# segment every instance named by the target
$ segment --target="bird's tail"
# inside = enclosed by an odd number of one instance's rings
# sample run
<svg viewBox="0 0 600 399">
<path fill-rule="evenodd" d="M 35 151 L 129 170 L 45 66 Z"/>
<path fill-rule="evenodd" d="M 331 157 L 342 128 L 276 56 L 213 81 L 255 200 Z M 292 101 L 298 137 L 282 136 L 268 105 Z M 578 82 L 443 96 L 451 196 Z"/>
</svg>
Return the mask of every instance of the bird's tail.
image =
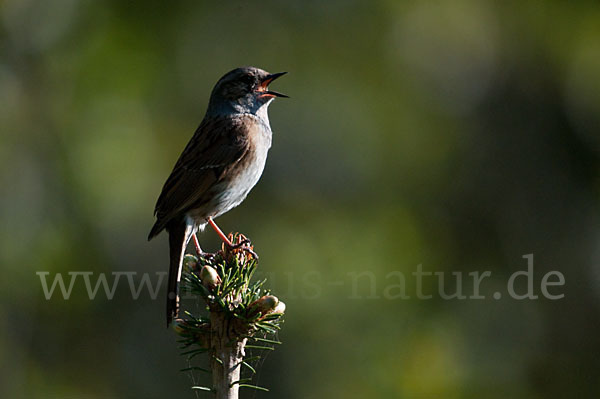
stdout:
<svg viewBox="0 0 600 399">
<path fill-rule="evenodd" d="M 179 302 L 179 285 L 181 277 L 182 267 L 182 262 L 186 246 L 190 238 L 193 231 L 193 226 L 185 223 L 185 220 L 167 227 L 169 235 L 170 264 L 168 280 L 167 303 L 167 328 L 178 314 Z"/>
<path fill-rule="evenodd" d="M 161 232 L 165 227 L 164 222 L 160 219 L 158 219 L 153 226 L 148 236 L 148 241 L 149 241 Z"/>
</svg>

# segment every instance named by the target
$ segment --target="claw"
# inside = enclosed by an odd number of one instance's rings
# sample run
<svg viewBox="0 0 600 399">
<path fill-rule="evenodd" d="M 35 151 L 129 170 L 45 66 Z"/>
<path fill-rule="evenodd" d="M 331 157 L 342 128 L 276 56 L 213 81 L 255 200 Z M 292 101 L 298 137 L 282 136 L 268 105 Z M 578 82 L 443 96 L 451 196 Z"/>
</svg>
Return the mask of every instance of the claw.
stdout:
<svg viewBox="0 0 600 399">
<path fill-rule="evenodd" d="M 218 253 L 204 252 L 202 255 L 203 258 L 205 259 L 214 258 L 217 254 Z"/>
<path fill-rule="evenodd" d="M 211 217 L 207 218 L 207 222 L 215 231 L 219 236 L 223 242 L 223 250 L 227 249 L 228 250 L 234 250 L 239 249 L 247 252 L 253 256 L 254 258 L 258 260 L 258 255 L 252 250 L 251 245 L 251 241 L 243 235 L 238 235 L 237 238 L 238 242 L 233 245 L 234 235 L 229 233 L 229 237 L 225 235 L 212 219 Z"/>
<path fill-rule="evenodd" d="M 245 239 L 233 245 L 224 244 L 230 252 L 232 250 L 237 250 L 244 251 L 248 253 L 257 260 L 259 258 L 257 254 L 255 253 L 251 247 L 246 245 L 250 243 L 249 239 Z"/>
<path fill-rule="evenodd" d="M 238 242 L 238 243 L 230 245 L 228 245 L 230 249 L 237 249 L 244 246 L 246 244 L 247 244 L 251 245 L 251 241 L 247 238 L 243 238 L 243 239 Z"/>
<path fill-rule="evenodd" d="M 253 258 L 257 260 L 259 259 L 259 256 L 249 247 L 241 247 L 241 249 L 247 252 L 252 255 Z"/>
</svg>

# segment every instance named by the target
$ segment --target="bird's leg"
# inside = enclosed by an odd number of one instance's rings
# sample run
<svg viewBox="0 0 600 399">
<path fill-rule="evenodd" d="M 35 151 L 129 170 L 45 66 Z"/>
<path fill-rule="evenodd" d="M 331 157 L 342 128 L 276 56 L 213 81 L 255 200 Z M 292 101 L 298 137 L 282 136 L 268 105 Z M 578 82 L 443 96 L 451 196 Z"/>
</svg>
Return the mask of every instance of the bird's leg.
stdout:
<svg viewBox="0 0 600 399">
<path fill-rule="evenodd" d="M 208 224 L 212 227 L 222 240 L 229 248 L 233 249 L 240 248 L 248 252 L 253 255 L 257 260 L 258 258 L 257 254 L 251 249 L 245 245 L 250 243 L 250 240 L 247 238 L 236 244 L 233 244 L 228 238 L 210 217 L 207 220 Z"/>
<path fill-rule="evenodd" d="M 195 232 L 192 236 L 194 243 L 195 249 L 198 256 L 198 257 L 202 257 L 207 258 L 214 257 L 215 254 L 207 252 L 204 252 L 201 248 Z"/>
<path fill-rule="evenodd" d="M 219 236 L 223 242 L 225 242 L 227 246 L 232 247 L 234 247 L 234 245 L 216 224 L 210 217 L 207 220 L 208 223 L 214 230 Z"/>
<path fill-rule="evenodd" d="M 201 248 L 197 237 L 195 233 L 192 236 L 194 243 L 195 249 L 197 253 L 198 256 L 200 256 L 204 254 L 204 253 Z"/>
</svg>

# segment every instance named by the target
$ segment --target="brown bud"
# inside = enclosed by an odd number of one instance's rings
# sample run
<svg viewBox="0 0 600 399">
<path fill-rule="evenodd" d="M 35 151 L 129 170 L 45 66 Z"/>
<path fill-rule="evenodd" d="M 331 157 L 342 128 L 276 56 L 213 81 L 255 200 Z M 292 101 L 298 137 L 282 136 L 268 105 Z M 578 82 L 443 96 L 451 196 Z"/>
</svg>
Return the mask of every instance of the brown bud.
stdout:
<svg viewBox="0 0 600 399">
<path fill-rule="evenodd" d="M 266 295 L 253 302 L 250 307 L 252 313 L 256 313 L 260 312 L 261 314 L 265 314 L 270 312 L 277 307 L 279 302 L 278 298 L 272 295 Z"/>
<path fill-rule="evenodd" d="M 200 278 L 204 286 L 212 290 L 217 286 L 220 285 L 222 281 L 216 270 L 212 266 L 206 265 L 201 269 L 200 274 Z"/>
</svg>

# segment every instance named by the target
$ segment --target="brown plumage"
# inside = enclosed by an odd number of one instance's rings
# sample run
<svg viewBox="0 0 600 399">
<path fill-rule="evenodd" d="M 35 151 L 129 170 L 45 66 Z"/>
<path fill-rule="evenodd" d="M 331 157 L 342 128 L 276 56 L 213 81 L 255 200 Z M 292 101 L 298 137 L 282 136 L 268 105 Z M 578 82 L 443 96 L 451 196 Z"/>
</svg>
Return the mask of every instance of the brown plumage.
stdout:
<svg viewBox="0 0 600 399">
<path fill-rule="evenodd" d="M 271 132 L 267 112 L 268 105 L 275 97 L 284 95 L 268 90 L 268 84 L 283 74 L 270 74 L 258 68 L 246 67 L 233 70 L 219 80 L 212 92 L 206 115 L 175 165 L 163 188 L 156 205 L 155 214 L 157 219 L 148 236 L 149 240 L 165 229 L 169 232 L 170 260 L 167 306 L 167 325 L 178 313 L 178 287 L 181 276 L 182 259 L 188 242 L 198 229 L 202 230 L 207 223 L 241 203 L 261 176 L 271 142 Z"/>
</svg>

